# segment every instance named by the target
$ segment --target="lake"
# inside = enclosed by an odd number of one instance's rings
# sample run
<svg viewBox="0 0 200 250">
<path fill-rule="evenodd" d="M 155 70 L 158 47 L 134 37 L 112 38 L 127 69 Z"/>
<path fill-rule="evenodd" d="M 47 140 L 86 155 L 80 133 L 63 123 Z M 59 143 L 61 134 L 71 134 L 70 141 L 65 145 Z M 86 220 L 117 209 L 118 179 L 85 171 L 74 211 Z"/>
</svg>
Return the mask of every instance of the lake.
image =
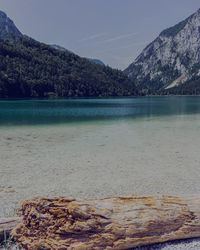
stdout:
<svg viewBox="0 0 200 250">
<path fill-rule="evenodd" d="M 200 114 L 200 97 L 183 97 L 171 96 L 169 97 L 149 97 L 127 98 L 90 99 L 66 99 L 44 100 L 8 100 L 0 101 L 0 125 L 36 125 L 43 124 L 49 125 L 64 124 L 74 122 L 78 123 L 82 122 L 114 120 L 116 121 L 140 118 L 148 118 L 156 116 L 164 116 L 194 114 Z"/>
<path fill-rule="evenodd" d="M 89 198 L 119 195 L 163 195 L 200 194 L 200 173 L 199 169 L 200 163 L 200 97 L 185 97 L 171 96 L 166 97 L 109 98 L 105 99 L 68 99 L 46 100 L 0 100 L 0 216 L 12 215 L 17 207 L 20 200 L 40 196 L 73 196 L 77 198 Z"/>
</svg>

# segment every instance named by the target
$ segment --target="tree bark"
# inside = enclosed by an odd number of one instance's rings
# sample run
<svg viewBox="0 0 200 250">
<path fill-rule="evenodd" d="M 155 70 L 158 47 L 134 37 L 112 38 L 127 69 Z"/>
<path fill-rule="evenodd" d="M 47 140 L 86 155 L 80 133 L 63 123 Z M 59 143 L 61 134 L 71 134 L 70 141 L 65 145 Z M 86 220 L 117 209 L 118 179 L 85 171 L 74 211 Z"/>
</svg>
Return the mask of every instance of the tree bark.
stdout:
<svg viewBox="0 0 200 250">
<path fill-rule="evenodd" d="M 11 230 L 19 224 L 20 220 L 20 218 L 18 217 L 14 217 L 10 218 L 0 218 L 0 244 L 4 241 L 10 237 Z"/>
<path fill-rule="evenodd" d="M 200 237 L 200 199 L 197 197 L 184 198 L 176 197 L 165 196 L 161 197 L 122 197 L 82 201 L 64 198 L 46 199 L 36 199 L 24 202 L 22 206 L 22 214 L 23 218 L 22 222 L 14 229 L 12 233 L 17 242 L 25 249 L 47 249 L 56 250 L 60 249 L 77 250 L 101 250 L 127 249 L 139 246 L 181 239 Z"/>
</svg>

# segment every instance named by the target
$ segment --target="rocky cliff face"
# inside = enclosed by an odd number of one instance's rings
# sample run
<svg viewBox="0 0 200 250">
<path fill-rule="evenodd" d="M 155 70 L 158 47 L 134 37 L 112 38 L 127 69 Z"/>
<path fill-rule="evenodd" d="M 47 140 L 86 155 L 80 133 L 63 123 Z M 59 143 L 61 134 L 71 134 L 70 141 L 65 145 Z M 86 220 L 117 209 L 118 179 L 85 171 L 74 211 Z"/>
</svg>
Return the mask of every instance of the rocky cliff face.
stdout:
<svg viewBox="0 0 200 250">
<path fill-rule="evenodd" d="M 0 40 L 14 40 L 22 36 L 21 32 L 19 31 L 11 19 L 7 17 L 7 16 L 4 12 L 0 11 Z"/>
<path fill-rule="evenodd" d="M 196 78 L 200 77 L 200 9 L 185 20 L 172 27 L 165 30 L 150 44 L 149 44 L 129 67 L 124 72 L 136 80 L 137 84 L 145 91 L 155 92 L 157 91 L 170 89 L 181 85 Z"/>
</svg>

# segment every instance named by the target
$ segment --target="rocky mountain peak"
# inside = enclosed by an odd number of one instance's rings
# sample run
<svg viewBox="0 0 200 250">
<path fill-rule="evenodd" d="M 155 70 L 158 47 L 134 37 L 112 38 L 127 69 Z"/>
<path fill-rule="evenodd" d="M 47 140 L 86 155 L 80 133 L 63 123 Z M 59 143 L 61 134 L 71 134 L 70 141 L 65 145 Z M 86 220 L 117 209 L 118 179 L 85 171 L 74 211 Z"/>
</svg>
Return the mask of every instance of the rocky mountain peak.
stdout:
<svg viewBox="0 0 200 250">
<path fill-rule="evenodd" d="M 3 40 L 14 40 L 22 36 L 21 32 L 19 31 L 12 20 L 2 11 L 0 11 L 0 39 Z"/>
<path fill-rule="evenodd" d="M 153 42 L 149 44 L 129 67 L 125 71 L 129 76 L 135 79 L 138 85 L 145 89 L 149 89 L 153 91 L 157 91 L 161 89 L 166 89 L 174 87 L 184 83 L 191 79 L 200 73 L 200 9 L 192 15 L 174 26 L 164 30 L 160 34 Z"/>
</svg>

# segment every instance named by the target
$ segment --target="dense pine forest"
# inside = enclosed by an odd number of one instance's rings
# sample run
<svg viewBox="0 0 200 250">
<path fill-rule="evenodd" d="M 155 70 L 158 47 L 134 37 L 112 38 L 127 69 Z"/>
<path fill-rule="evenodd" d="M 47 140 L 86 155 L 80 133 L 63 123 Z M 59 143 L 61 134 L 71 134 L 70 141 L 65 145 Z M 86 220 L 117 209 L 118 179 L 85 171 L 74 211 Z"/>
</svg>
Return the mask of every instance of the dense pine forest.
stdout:
<svg viewBox="0 0 200 250">
<path fill-rule="evenodd" d="M 113 69 L 107 66 L 95 64 L 87 59 L 78 56 L 71 52 L 58 50 L 50 46 L 36 41 L 28 37 L 24 36 L 14 41 L 0 41 L 0 97 L 3 98 L 42 97 L 79 97 L 86 96 L 90 97 L 101 96 L 124 96 L 137 95 L 138 93 L 134 84 L 122 71 Z"/>
</svg>

